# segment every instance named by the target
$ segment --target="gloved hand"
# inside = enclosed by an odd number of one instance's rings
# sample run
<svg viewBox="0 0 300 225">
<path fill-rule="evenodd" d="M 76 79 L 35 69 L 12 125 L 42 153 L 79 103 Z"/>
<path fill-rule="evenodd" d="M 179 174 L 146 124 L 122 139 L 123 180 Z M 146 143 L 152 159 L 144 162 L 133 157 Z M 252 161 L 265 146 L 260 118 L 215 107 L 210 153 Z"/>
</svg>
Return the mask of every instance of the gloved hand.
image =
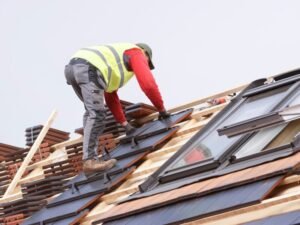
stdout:
<svg viewBox="0 0 300 225">
<path fill-rule="evenodd" d="M 128 123 L 125 127 L 125 132 L 127 136 L 129 136 L 133 134 L 136 130 L 136 128 L 132 126 L 132 125 Z"/>
<path fill-rule="evenodd" d="M 161 120 L 169 118 L 171 114 L 169 113 L 165 110 L 160 112 L 159 113 L 158 119 Z"/>
</svg>

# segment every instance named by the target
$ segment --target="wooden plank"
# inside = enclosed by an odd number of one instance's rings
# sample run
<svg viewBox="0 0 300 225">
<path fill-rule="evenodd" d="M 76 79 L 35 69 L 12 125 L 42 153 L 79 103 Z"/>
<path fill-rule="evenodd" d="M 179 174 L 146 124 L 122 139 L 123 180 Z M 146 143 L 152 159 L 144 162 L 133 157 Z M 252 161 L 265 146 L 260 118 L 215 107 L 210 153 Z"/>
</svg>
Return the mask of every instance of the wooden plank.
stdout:
<svg viewBox="0 0 300 225">
<path fill-rule="evenodd" d="M 120 190 L 115 191 L 106 195 L 102 197 L 103 202 L 104 201 L 108 204 L 113 204 L 117 198 L 118 198 L 125 195 L 130 195 L 138 191 L 139 190 L 137 186 L 136 187 L 132 187 Z"/>
<path fill-rule="evenodd" d="M 300 175 L 291 175 L 293 176 L 289 176 L 284 179 L 279 186 L 289 185 L 290 184 L 295 183 L 299 183 L 300 181 Z"/>
<path fill-rule="evenodd" d="M 20 192 L 19 192 L 15 194 L 12 194 L 9 196 L 5 198 L 1 198 L 0 200 L 0 204 L 3 203 L 5 203 L 19 199 L 23 198 L 22 197 L 22 193 Z"/>
<path fill-rule="evenodd" d="M 185 141 L 178 143 L 171 146 L 164 147 L 156 151 L 151 153 L 146 156 L 147 159 L 151 159 L 153 158 L 162 156 L 168 153 L 174 152 L 178 150 L 181 146 L 182 147 L 185 142 Z"/>
<path fill-rule="evenodd" d="M 197 105 L 207 102 L 208 100 L 217 98 L 221 97 L 226 96 L 233 93 L 239 92 L 248 86 L 248 84 L 244 85 L 243 85 L 224 91 L 207 97 L 197 100 L 191 102 L 177 107 L 172 108 L 169 110 L 168 111 L 172 112 L 176 112 L 187 108 L 191 108 Z"/>
<path fill-rule="evenodd" d="M 43 169 L 41 168 L 37 168 L 33 171 L 27 176 L 23 178 L 19 181 L 19 184 L 22 184 L 30 182 L 41 179 L 45 178 L 45 176 L 43 172 Z"/>
<path fill-rule="evenodd" d="M 168 109 L 168 112 L 173 113 L 173 112 L 177 112 L 188 108 L 192 108 L 197 105 L 204 103 L 209 100 L 212 99 L 221 97 L 226 96 L 230 94 L 238 92 L 242 90 L 249 85 L 247 83 L 246 85 L 242 85 L 232 89 L 213 95 L 197 100 L 191 102 L 183 105 Z M 146 117 L 136 120 L 137 123 L 142 124 L 154 119 L 158 116 L 158 113 L 154 113 Z"/>
<path fill-rule="evenodd" d="M 5 198 L 9 196 L 14 190 L 16 186 L 21 178 L 32 158 L 38 149 L 43 140 L 46 135 L 46 134 L 54 120 L 57 114 L 56 110 L 54 110 L 51 114 L 49 118 L 39 135 L 35 142 L 28 153 L 23 162 L 21 166 L 13 179 L 13 180 L 6 191 L 3 197 Z"/>
<path fill-rule="evenodd" d="M 298 183 L 299 182 L 295 183 L 285 186 L 281 186 L 272 193 L 274 196 L 279 197 L 277 196 L 282 196 L 294 193 L 298 193 L 300 191 L 300 187 Z"/>
<path fill-rule="evenodd" d="M 187 142 L 191 137 L 195 135 L 198 131 L 193 131 L 193 132 L 181 135 L 182 136 L 175 137 L 170 140 L 165 146 L 166 147 L 168 147 L 174 145 L 183 141 L 186 141 Z"/>
<path fill-rule="evenodd" d="M 78 137 L 74 139 L 65 141 L 66 142 L 59 143 L 50 147 L 52 148 L 50 149 L 55 150 L 67 147 L 67 146 L 77 144 L 83 141 L 83 136 L 79 136 L 81 137 Z"/>
<path fill-rule="evenodd" d="M 226 105 L 227 107 L 228 102 L 218 105 L 214 106 L 211 107 L 197 112 L 197 111 L 193 113 L 191 117 L 194 119 L 199 119 L 200 117 L 207 116 L 214 113 L 221 111 Z"/>
<path fill-rule="evenodd" d="M 26 169 L 30 171 L 37 168 L 41 168 L 46 165 L 56 162 L 62 161 L 67 159 L 68 157 L 64 149 L 57 149 L 46 158 L 31 165 L 28 165 Z"/>
<path fill-rule="evenodd" d="M 99 214 L 103 213 L 109 210 L 115 206 L 114 204 L 110 204 L 110 205 L 107 204 L 103 201 L 99 204 L 94 208 L 92 210 L 85 218 L 84 217 L 80 224 L 85 225 L 91 225 L 92 223 L 92 221 L 94 221 L 98 218 Z"/>
<path fill-rule="evenodd" d="M 210 118 L 202 120 L 198 122 L 194 123 L 193 124 L 189 126 L 185 126 L 176 133 L 175 136 L 176 137 L 186 134 L 187 134 L 194 131 L 198 131 L 206 125 L 211 119 L 211 116 Z"/>
</svg>

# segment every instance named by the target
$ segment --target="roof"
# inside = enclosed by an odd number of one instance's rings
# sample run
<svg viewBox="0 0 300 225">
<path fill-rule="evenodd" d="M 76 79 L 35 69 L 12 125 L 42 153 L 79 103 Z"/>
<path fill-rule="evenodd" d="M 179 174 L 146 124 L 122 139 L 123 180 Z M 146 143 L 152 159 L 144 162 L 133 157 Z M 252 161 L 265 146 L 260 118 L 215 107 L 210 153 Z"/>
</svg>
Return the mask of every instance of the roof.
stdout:
<svg viewBox="0 0 300 225">
<path fill-rule="evenodd" d="M 189 185 L 166 192 L 143 198 L 116 206 L 107 213 L 102 215 L 102 217 L 98 218 L 101 221 L 112 220 L 118 218 L 128 217 L 130 215 L 135 215 L 138 213 L 147 211 L 185 200 L 192 199 L 229 189 L 241 186 L 245 186 L 250 183 L 255 183 L 260 180 L 264 181 L 268 177 L 272 177 L 278 175 L 283 175 L 292 170 L 300 161 L 300 153 L 296 154 L 296 155 L 261 165 L 256 167 L 250 168 L 233 173 Z M 250 188 L 252 190 L 258 190 Z"/>
<path fill-rule="evenodd" d="M 52 128 L 40 149 L 27 169 L 13 195 L 0 199 L 3 224 L 8 224 L 13 221 L 20 223 L 27 218 L 23 224 L 94 224 L 161 224 L 175 223 L 202 224 L 234 224 L 251 222 L 259 224 L 266 220 L 272 220 L 272 216 L 280 214 L 284 217 L 290 215 L 296 220 L 300 196 L 298 171 L 300 160 L 299 121 L 298 116 L 288 121 L 280 118 L 271 124 L 269 118 L 286 108 L 300 105 L 300 70 L 295 70 L 272 77 L 274 79 L 263 79 L 170 109 L 172 116 L 169 120 L 158 121 L 153 108 L 144 104 L 123 103 L 128 119 L 137 126 L 141 126 L 132 137 L 123 137 L 124 130 L 115 123 L 111 115 L 107 117 L 105 134 L 99 140 L 99 154 L 105 158 L 112 157 L 118 159 L 118 165 L 107 172 L 88 177 L 81 173 L 82 137 L 68 140 L 70 134 Z M 0 148 L 1 155 L 5 161 L 2 171 L 3 191 L 6 187 L 16 171 L 8 170 L 22 163 L 26 149 L 3 144 Z M 26 131 L 27 145 L 32 145 L 42 127 L 34 126 Z M 6 153 L 11 151 L 15 156 L 18 151 L 23 153 L 17 157 Z"/>
</svg>

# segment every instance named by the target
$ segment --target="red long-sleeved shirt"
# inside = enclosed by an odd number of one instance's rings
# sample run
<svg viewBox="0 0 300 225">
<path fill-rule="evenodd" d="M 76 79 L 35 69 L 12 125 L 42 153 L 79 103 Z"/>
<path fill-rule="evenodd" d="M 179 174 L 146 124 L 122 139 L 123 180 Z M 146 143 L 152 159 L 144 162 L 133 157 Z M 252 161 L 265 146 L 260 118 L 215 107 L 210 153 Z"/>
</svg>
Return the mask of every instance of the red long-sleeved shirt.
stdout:
<svg viewBox="0 0 300 225">
<path fill-rule="evenodd" d="M 140 86 L 142 90 L 152 103 L 156 107 L 158 111 L 164 111 L 164 104 L 159 90 L 155 80 L 149 67 L 147 58 L 141 50 L 137 48 L 132 49 L 126 50 L 124 54 L 126 54 L 129 58 L 129 64 L 135 75 Z M 108 107 L 114 116 L 117 122 L 123 124 L 126 120 L 120 101 L 116 90 L 115 92 L 109 93 L 105 92 L 105 100 Z"/>
</svg>

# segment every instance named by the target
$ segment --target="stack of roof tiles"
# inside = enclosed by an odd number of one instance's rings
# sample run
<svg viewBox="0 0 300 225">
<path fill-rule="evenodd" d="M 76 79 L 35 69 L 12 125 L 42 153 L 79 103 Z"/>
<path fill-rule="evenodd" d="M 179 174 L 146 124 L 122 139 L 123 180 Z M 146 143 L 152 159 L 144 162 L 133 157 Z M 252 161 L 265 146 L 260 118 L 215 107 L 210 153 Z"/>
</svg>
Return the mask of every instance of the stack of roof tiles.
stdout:
<svg viewBox="0 0 300 225">
<path fill-rule="evenodd" d="M 66 177 L 67 176 L 52 176 L 45 179 L 35 181 L 27 183 L 21 185 L 23 197 L 40 196 L 44 196 L 44 200 L 52 196 L 61 192 L 65 189 Z"/>
<path fill-rule="evenodd" d="M 68 156 L 68 159 L 50 164 L 46 165 L 43 167 L 44 171 L 46 177 L 56 176 L 59 175 L 63 175 L 67 177 L 71 177 L 76 175 L 77 174 L 82 171 L 82 159 L 83 155 L 82 146 L 82 142 L 80 142 L 80 143 L 67 146 L 66 148 L 66 152 Z M 113 134 L 104 134 L 99 137 L 98 153 L 99 155 L 105 153 L 107 150 L 108 152 L 112 149 L 115 148 L 117 144 L 117 140 L 113 139 Z"/>
<path fill-rule="evenodd" d="M 24 149 L 20 149 L 11 153 L 7 154 L 5 161 L 2 161 L 0 168 L 0 194 L 2 195 L 6 189 L 7 186 L 11 181 L 14 177 L 18 170 L 18 169 L 21 165 L 29 150 L 28 148 Z M 35 155 L 34 155 L 30 164 L 33 164 L 47 158 L 50 154 L 51 152 L 50 148 L 47 143 L 42 143 L 40 147 Z M 26 170 L 22 177 L 24 177 L 29 174 L 30 171 Z"/>
<path fill-rule="evenodd" d="M 43 196 L 36 196 L 32 197 L 25 197 L 22 199 L 7 203 L 4 203 L 0 204 L 0 209 L 1 219 L 2 219 L 4 223 L 9 224 L 19 224 L 26 218 L 30 216 L 35 212 L 39 210 L 45 205 L 47 201 L 43 200 Z"/>
<path fill-rule="evenodd" d="M 15 214 L 17 215 L 9 216 L 8 216 L 4 218 L 0 219 L 1 224 L 6 225 L 19 225 L 23 223 L 21 222 L 23 222 L 25 218 L 24 214 Z"/>
<path fill-rule="evenodd" d="M 49 146 L 65 141 L 69 139 L 69 133 L 57 129 L 51 128 L 50 128 L 47 133 L 42 142 L 43 143 L 48 143 Z M 26 141 L 26 145 L 28 146 L 32 146 L 37 138 L 39 134 L 43 128 L 43 125 L 38 125 L 36 126 L 30 127 L 25 130 Z"/>
<path fill-rule="evenodd" d="M 6 160 L 8 158 L 15 153 L 19 152 L 22 148 L 13 146 L 12 145 L 8 145 L 3 143 L 0 143 L 0 160 L 1 162 Z"/>
<path fill-rule="evenodd" d="M 22 185 L 23 199 L 12 201 L 6 203 L 0 204 L 0 219 L 2 219 L 3 224 L 11 225 L 12 224 L 20 224 L 25 218 L 30 217 L 32 213 L 37 211 L 47 203 L 46 199 L 64 190 L 63 184 L 66 182 L 62 179 L 65 177 L 53 177 L 48 180 L 40 180 L 28 183 Z M 21 148 L 1 143 L 0 146 L 1 157 L 2 157 L 0 168 L 0 195 L 4 194 L 8 186 L 14 177 L 30 149 L 31 148 Z M 34 164 L 48 158 L 52 151 L 50 146 L 67 140 L 69 139 L 69 133 L 52 128 L 50 128 L 35 154 L 32 158 L 30 165 Z M 26 129 L 26 145 L 31 146 L 34 142 L 44 126 L 39 126 L 41 125 Z M 26 177 L 30 172 L 30 170 L 26 170 L 21 177 Z"/>
</svg>

